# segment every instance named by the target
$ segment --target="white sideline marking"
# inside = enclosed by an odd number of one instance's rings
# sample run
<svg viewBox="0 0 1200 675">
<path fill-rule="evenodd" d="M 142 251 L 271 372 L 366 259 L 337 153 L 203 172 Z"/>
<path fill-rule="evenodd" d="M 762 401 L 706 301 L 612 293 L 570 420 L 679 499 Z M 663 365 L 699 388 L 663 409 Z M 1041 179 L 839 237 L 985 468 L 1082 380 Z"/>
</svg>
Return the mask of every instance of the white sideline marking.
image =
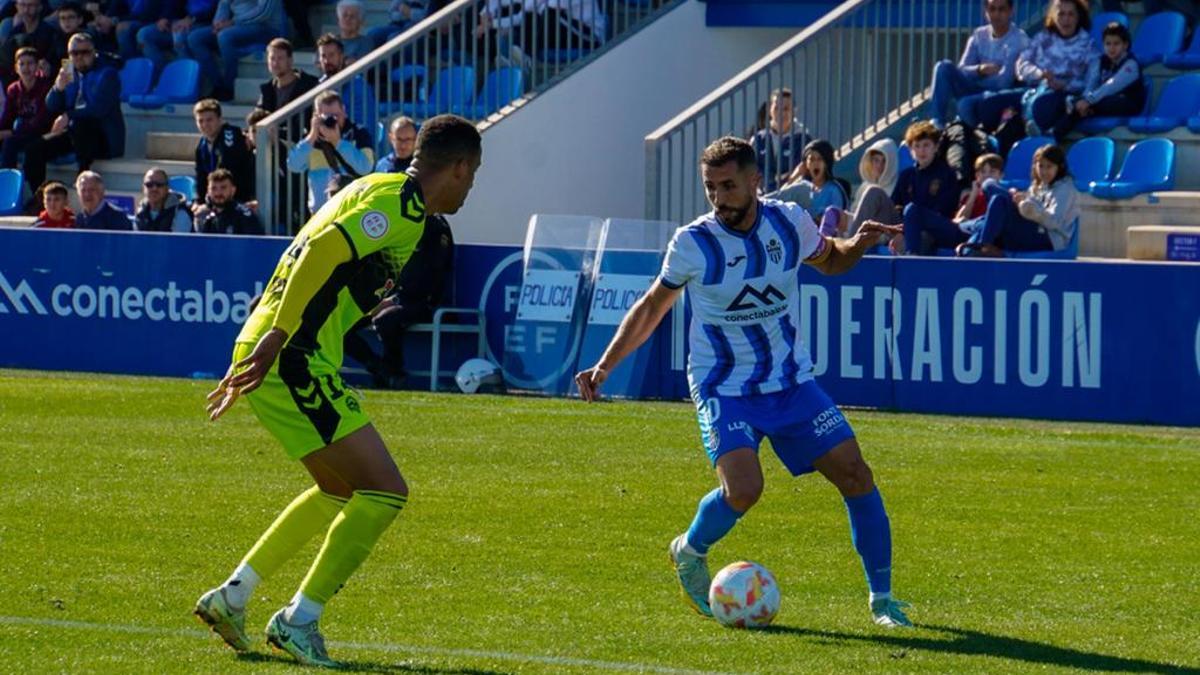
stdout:
<svg viewBox="0 0 1200 675">
<path fill-rule="evenodd" d="M 591 667 L 599 670 L 660 673 L 671 675 L 724 675 L 716 671 L 703 671 L 645 664 L 607 661 L 573 657 L 517 653 L 474 649 L 456 649 L 397 644 L 329 641 L 330 647 L 354 650 L 436 655 L 440 656 L 478 658 L 562 666 Z M 144 635 L 198 638 L 207 638 L 212 634 L 208 631 L 197 629 L 179 629 L 52 619 L 0 615 L 0 624 L 63 628 Z"/>
</svg>

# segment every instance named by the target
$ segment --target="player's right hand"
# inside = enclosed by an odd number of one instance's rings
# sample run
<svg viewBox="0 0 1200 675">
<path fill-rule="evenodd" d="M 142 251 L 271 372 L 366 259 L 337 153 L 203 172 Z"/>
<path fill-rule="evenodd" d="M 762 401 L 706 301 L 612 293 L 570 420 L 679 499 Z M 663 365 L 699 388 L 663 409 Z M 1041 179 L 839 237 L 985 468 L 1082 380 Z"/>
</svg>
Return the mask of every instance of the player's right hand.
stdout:
<svg viewBox="0 0 1200 675">
<path fill-rule="evenodd" d="M 287 332 L 277 328 L 273 328 L 261 337 L 254 349 L 248 356 L 232 365 L 215 390 L 208 395 L 210 419 L 216 420 L 235 403 L 239 395 L 248 394 L 259 387 L 271 369 L 288 338 Z"/>
<path fill-rule="evenodd" d="M 602 384 L 608 377 L 608 371 L 595 366 L 591 368 L 580 372 L 575 377 L 575 381 L 583 400 L 590 403 L 599 399 L 599 389 Z"/>
</svg>

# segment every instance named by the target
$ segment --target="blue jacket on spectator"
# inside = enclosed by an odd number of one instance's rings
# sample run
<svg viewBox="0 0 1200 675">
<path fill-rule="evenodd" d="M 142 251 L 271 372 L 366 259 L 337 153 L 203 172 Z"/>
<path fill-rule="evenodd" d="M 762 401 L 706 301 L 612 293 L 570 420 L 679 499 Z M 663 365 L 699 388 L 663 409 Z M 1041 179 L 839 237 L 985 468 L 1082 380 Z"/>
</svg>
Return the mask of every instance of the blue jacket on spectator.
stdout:
<svg viewBox="0 0 1200 675">
<path fill-rule="evenodd" d="M 393 151 L 380 159 L 376 164 L 374 170 L 377 173 L 399 173 L 405 171 L 411 163 L 411 157 L 403 160 L 397 157 L 396 153 Z"/>
<path fill-rule="evenodd" d="M 960 185 L 957 175 L 944 159 L 937 157 L 924 169 L 913 166 L 901 171 L 891 197 L 895 206 L 900 209 L 911 203 L 915 203 L 935 211 L 950 219 L 957 213 L 960 194 Z"/>
<path fill-rule="evenodd" d="M 265 24 L 274 27 L 282 27 L 282 4 L 280 0 L 220 0 L 213 21 L 229 20 L 238 25 L 257 23 Z"/>
<path fill-rule="evenodd" d="M 134 230 L 133 222 L 127 214 L 113 206 L 109 201 L 105 200 L 95 213 L 89 215 L 82 208 L 76 213 L 75 222 L 75 229 L 110 230 Z"/>
<path fill-rule="evenodd" d="M 64 113 L 72 120 L 91 118 L 99 120 L 100 125 L 106 139 L 109 157 L 118 157 L 123 155 L 125 144 L 125 125 L 120 106 L 121 83 L 116 68 L 98 64 L 86 73 L 76 72 L 75 78 L 62 92 L 52 87 L 46 98 L 47 110 L 53 115 Z"/>
<path fill-rule="evenodd" d="M 203 25 L 211 24 L 217 8 L 218 0 L 186 0 L 185 5 L 185 16 L 191 16 L 196 24 Z"/>
<path fill-rule="evenodd" d="M 114 4 L 113 14 L 124 20 L 130 20 L 143 23 L 152 23 L 163 17 L 167 8 L 163 0 L 123 0 Z"/>
</svg>

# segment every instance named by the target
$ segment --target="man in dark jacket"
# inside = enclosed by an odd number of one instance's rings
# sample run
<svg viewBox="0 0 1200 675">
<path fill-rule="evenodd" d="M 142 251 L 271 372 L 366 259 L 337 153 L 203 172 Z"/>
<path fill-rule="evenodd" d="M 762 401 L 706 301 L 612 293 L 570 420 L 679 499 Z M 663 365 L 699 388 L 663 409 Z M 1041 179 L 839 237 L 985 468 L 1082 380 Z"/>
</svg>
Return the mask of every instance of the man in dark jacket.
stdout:
<svg viewBox="0 0 1200 675">
<path fill-rule="evenodd" d="M 125 126 L 120 104 L 121 83 L 116 69 L 97 64 L 95 48 L 91 36 L 83 32 L 73 35 L 69 43 L 70 67 L 61 70 L 46 98 L 47 111 L 56 116 L 46 140 L 28 145 L 25 163 L 26 183 L 39 186 L 45 180 L 46 164 L 49 158 L 75 152 L 80 172 L 89 169 L 94 160 L 115 158 L 124 155 Z"/>
<path fill-rule="evenodd" d="M 253 153 L 247 145 L 245 136 L 240 128 L 223 120 L 221 104 L 212 98 L 199 101 L 193 108 L 195 121 L 201 136 L 195 152 L 195 178 L 198 191 L 208 184 L 208 175 L 218 168 L 228 169 L 232 174 L 239 195 L 251 197 L 255 194 L 255 163 Z M 203 198 L 198 195 L 197 204 L 203 202 Z"/>
<path fill-rule="evenodd" d="M 76 189 L 81 207 L 75 218 L 75 229 L 112 230 L 133 230 L 133 224 L 128 215 L 116 208 L 105 199 L 105 186 L 101 175 L 92 171 L 82 171 L 76 179 Z"/>
<path fill-rule="evenodd" d="M 144 198 L 140 203 L 135 218 L 135 227 L 138 231 L 175 232 L 185 233 L 192 231 L 192 215 L 188 207 L 186 198 L 182 194 L 169 190 L 168 174 L 161 168 L 153 167 L 144 175 L 143 190 Z"/>
<path fill-rule="evenodd" d="M 197 232 L 213 234 L 263 235 L 264 231 L 262 224 L 249 207 L 237 201 L 234 177 L 228 169 L 219 168 L 208 174 L 208 185 L 205 203 L 196 213 L 195 227 Z"/>
<path fill-rule="evenodd" d="M 383 388 L 399 388 L 407 377 L 404 368 L 404 335 L 410 326 L 431 321 L 434 312 L 445 300 L 446 292 L 453 275 L 454 241 L 448 221 L 440 215 L 431 215 L 426 218 L 425 229 L 411 257 L 402 269 L 394 291 L 370 317 L 365 317 L 356 328 L 344 338 L 344 352 L 361 363 L 373 376 L 375 386 Z M 369 326 L 373 326 L 383 347 L 383 355 L 377 355 L 361 333 Z"/>
<path fill-rule="evenodd" d="M 266 53 L 268 69 L 272 78 L 260 85 L 260 95 L 256 106 L 271 113 L 280 109 L 295 99 L 303 95 L 317 86 L 319 79 L 308 73 L 294 68 L 294 52 L 292 44 L 286 38 L 276 38 L 268 44 Z M 307 119 L 312 113 L 308 113 L 303 118 Z"/>
</svg>

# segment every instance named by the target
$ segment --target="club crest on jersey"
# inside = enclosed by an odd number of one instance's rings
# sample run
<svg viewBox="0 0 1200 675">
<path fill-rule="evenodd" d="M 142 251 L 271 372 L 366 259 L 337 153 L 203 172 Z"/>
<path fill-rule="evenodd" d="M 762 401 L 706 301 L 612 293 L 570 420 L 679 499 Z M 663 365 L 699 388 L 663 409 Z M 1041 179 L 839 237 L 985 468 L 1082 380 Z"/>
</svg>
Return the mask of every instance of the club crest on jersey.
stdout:
<svg viewBox="0 0 1200 675">
<path fill-rule="evenodd" d="M 388 278 L 383 285 L 383 286 L 375 291 L 376 298 L 382 299 L 395 288 L 394 279 Z"/>
<path fill-rule="evenodd" d="M 783 255 L 781 243 L 776 239 L 772 238 L 767 245 L 766 250 L 769 258 L 773 264 L 778 264 L 781 260 Z"/>
<path fill-rule="evenodd" d="M 390 223 L 386 215 L 378 211 L 370 211 L 363 216 L 361 220 L 361 226 L 365 234 L 372 239 L 381 239 L 388 231 Z"/>
</svg>

